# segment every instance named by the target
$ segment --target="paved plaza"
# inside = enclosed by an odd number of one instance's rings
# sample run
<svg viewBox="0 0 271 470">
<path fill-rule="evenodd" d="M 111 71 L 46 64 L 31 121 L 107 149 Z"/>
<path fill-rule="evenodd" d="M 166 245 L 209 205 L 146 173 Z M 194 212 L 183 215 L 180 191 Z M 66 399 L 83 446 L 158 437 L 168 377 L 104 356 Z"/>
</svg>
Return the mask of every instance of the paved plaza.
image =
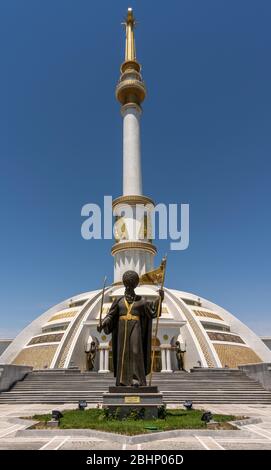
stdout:
<svg viewBox="0 0 271 470">
<path fill-rule="evenodd" d="M 236 449 L 253 450 L 271 450 L 271 405 L 198 405 L 197 408 L 210 410 L 214 413 L 234 414 L 241 416 L 249 416 L 254 422 L 243 426 L 237 430 L 223 430 L 219 431 L 209 430 L 193 430 L 173 431 L 163 434 L 159 433 L 131 437 L 88 430 L 62 430 L 56 429 L 48 430 L 26 430 L 31 423 L 23 418 L 51 411 L 55 406 L 35 404 L 22 405 L 0 405 L 0 450 L 9 449 L 26 450 L 30 449 L 49 450 L 106 450 L 147 450 L 151 449 L 168 450 L 232 450 Z M 57 406 L 58 410 L 71 409 L 75 406 L 71 404 Z"/>
</svg>

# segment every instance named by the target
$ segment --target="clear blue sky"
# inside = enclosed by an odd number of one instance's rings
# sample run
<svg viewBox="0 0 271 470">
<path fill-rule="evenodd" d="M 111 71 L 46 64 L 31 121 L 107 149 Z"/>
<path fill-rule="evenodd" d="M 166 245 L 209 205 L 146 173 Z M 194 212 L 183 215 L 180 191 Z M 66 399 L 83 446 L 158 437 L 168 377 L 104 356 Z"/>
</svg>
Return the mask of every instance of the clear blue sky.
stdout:
<svg viewBox="0 0 271 470">
<path fill-rule="evenodd" d="M 203 296 L 224 306 L 259 333 L 271 335 L 270 280 L 270 250 L 271 228 L 270 218 L 271 90 L 271 4 L 269 0 L 194 0 L 142 1 L 50 0 L 2 0 L 0 7 L 0 120 L 1 190 L 0 273 L 1 307 L 0 336 L 11 336 L 50 306 L 75 294 L 100 287 L 104 274 L 112 278 L 113 260 L 110 254 L 111 241 L 86 241 L 81 238 L 81 206 L 88 202 L 102 203 L 104 194 L 121 195 L 122 123 L 114 91 L 124 50 L 124 32 L 120 24 L 128 6 L 132 6 L 139 21 L 137 32 L 137 53 L 148 89 L 142 121 L 142 152 L 144 176 L 144 192 L 158 202 L 172 203 L 177 202 L 189 203 L 191 213 L 190 248 L 184 252 L 169 252 L 167 285 Z M 160 250 L 157 263 L 168 248 L 168 241 L 157 243 Z"/>
</svg>

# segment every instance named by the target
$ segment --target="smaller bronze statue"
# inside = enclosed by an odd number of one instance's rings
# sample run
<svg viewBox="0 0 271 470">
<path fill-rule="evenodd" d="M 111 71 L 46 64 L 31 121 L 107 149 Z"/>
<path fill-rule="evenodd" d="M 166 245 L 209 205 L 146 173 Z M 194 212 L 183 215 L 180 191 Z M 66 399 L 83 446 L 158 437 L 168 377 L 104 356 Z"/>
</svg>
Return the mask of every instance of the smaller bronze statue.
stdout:
<svg viewBox="0 0 271 470">
<path fill-rule="evenodd" d="M 176 341 L 175 345 L 176 347 L 176 355 L 178 367 L 178 370 L 183 370 L 183 354 L 181 349 L 181 345 L 179 341 Z"/>
<path fill-rule="evenodd" d="M 96 353 L 97 351 L 97 346 L 95 342 L 96 341 L 92 341 L 90 345 L 90 349 L 85 351 L 87 356 L 87 360 L 88 370 L 92 371 L 93 369 L 94 371 Z"/>
<path fill-rule="evenodd" d="M 96 328 L 100 333 L 103 329 L 106 335 L 112 333 L 112 349 L 114 372 L 116 379 L 116 385 L 127 386 L 137 385 L 142 386 L 146 385 L 146 375 L 150 373 L 151 365 L 152 333 L 152 321 L 158 314 L 158 307 L 161 303 L 158 298 L 154 302 L 148 301 L 135 293 L 135 289 L 139 282 L 139 275 L 134 271 L 126 271 L 123 276 L 123 283 L 125 287 L 125 291 L 124 296 L 114 300 L 108 313 L 101 324 Z M 164 291 L 160 288 L 159 293 L 162 301 L 164 297 Z"/>
</svg>

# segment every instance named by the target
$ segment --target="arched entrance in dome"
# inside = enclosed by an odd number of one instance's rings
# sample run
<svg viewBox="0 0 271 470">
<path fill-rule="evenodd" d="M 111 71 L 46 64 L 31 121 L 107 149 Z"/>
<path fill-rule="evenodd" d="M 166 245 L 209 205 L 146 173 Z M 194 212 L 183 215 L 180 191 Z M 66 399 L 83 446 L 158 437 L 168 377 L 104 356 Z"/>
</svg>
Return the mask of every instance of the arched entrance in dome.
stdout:
<svg viewBox="0 0 271 470">
<path fill-rule="evenodd" d="M 161 355 L 160 342 L 158 338 L 153 337 L 152 340 L 152 355 L 154 350 L 154 359 L 153 368 L 153 372 L 160 372 L 161 370 Z"/>
</svg>

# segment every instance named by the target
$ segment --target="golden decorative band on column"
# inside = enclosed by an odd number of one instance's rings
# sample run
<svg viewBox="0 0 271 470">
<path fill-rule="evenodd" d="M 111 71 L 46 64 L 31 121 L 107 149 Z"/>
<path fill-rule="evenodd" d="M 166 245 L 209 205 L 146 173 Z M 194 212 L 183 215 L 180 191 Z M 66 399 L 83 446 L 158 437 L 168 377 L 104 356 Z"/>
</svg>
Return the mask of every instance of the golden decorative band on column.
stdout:
<svg viewBox="0 0 271 470">
<path fill-rule="evenodd" d="M 141 106 L 136 103 L 133 102 L 129 103 L 129 102 L 125 104 L 121 107 L 121 113 L 124 118 L 125 113 L 127 109 L 135 108 L 139 114 L 139 116 L 142 112 L 142 110 Z"/>
<path fill-rule="evenodd" d="M 145 251 L 149 251 L 151 253 L 155 255 L 157 251 L 156 247 L 152 244 L 147 242 L 139 242 L 141 241 L 136 242 L 132 242 L 127 241 L 129 242 L 120 242 L 112 246 L 111 253 L 114 256 L 117 252 L 132 249 L 140 249 Z"/>
<path fill-rule="evenodd" d="M 150 204 L 154 206 L 155 206 L 155 204 L 152 199 L 146 196 L 140 195 L 128 195 L 126 196 L 121 196 L 113 200 L 112 205 L 113 210 L 117 205 L 123 204 L 134 205 L 135 205 L 139 204 L 144 205 Z"/>
<path fill-rule="evenodd" d="M 135 60 L 127 60 L 121 64 L 120 70 L 123 75 L 126 71 L 131 71 L 136 72 L 138 73 L 138 77 L 141 79 L 140 70 L 141 72 L 141 65 Z"/>
<path fill-rule="evenodd" d="M 116 92 L 115 92 L 117 100 L 123 105 L 129 102 L 129 101 L 137 103 L 139 105 L 145 99 L 146 95 L 146 88 L 144 83 L 140 81 L 136 78 L 132 79 L 128 79 L 123 77 L 119 82 L 116 87 Z"/>
</svg>

